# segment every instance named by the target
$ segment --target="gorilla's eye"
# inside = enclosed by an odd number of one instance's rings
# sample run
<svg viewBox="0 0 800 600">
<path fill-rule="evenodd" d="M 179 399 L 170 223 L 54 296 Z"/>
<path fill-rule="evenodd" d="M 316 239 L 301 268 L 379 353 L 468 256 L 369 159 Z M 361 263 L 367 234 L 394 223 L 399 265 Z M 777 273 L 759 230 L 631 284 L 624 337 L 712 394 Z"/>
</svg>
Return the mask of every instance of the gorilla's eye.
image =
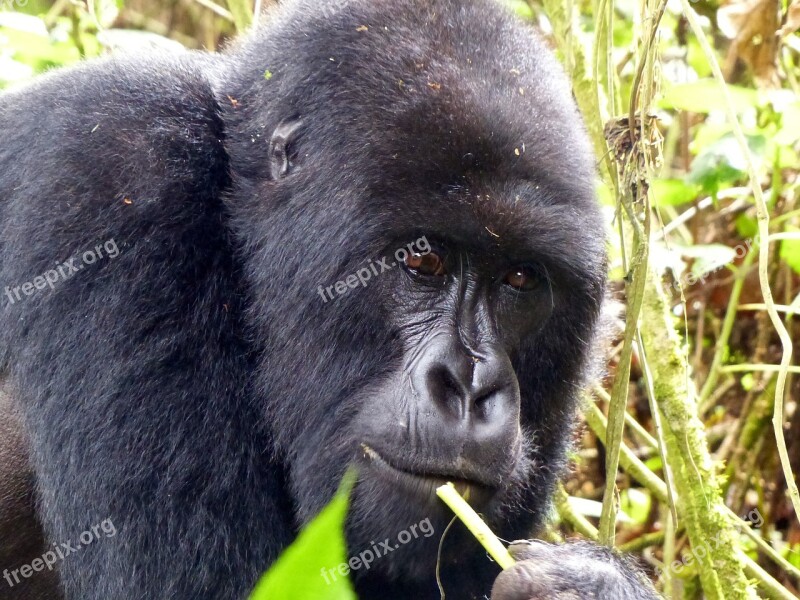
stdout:
<svg viewBox="0 0 800 600">
<path fill-rule="evenodd" d="M 539 285 L 539 277 L 536 271 L 529 267 L 518 267 L 507 273 L 503 281 L 507 285 L 519 291 L 532 291 Z"/>
<path fill-rule="evenodd" d="M 408 269 L 422 275 L 433 276 L 442 276 L 447 273 L 443 258 L 439 255 L 433 252 L 429 252 L 425 254 L 415 253 L 409 254 L 405 260 L 405 264 Z"/>
</svg>

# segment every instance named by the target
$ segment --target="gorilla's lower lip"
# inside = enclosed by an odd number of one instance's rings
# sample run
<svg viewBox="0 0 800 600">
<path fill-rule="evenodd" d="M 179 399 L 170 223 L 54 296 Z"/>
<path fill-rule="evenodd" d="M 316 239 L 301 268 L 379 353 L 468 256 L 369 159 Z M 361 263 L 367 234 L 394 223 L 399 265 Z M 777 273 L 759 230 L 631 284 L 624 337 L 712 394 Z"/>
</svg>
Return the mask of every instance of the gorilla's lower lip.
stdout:
<svg viewBox="0 0 800 600">
<path fill-rule="evenodd" d="M 398 483 L 404 484 L 423 495 L 435 497 L 436 488 L 448 482 L 453 483 L 459 493 L 467 498 L 476 497 L 485 497 L 493 495 L 494 489 L 480 482 L 469 480 L 454 476 L 447 476 L 440 474 L 433 474 L 414 472 L 403 469 L 392 464 L 371 447 L 365 444 L 361 444 L 363 454 L 377 470 L 391 474 Z"/>
</svg>

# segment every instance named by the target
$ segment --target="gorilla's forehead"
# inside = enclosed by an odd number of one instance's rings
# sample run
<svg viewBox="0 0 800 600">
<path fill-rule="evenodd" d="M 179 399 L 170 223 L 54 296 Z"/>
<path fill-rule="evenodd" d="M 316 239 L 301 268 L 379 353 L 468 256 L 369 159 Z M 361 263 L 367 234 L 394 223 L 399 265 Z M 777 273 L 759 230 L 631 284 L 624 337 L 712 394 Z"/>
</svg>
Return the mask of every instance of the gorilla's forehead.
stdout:
<svg viewBox="0 0 800 600">
<path fill-rule="evenodd" d="M 594 173 L 589 151 L 583 146 L 580 129 L 557 115 L 546 115 L 534 102 L 528 111 L 524 102 L 517 103 L 482 84 L 461 81 L 445 91 L 444 87 L 419 91 L 421 97 L 406 109 L 373 115 L 379 126 L 364 131 L 365 153 L 360 163 L 371 172 L 369 200 L 382 197 L 387 224 L 440 230 L 483 245 L 528 254 L 522 259 L 538 254 L 575 253 L 583 238 L 586 251 L 603 253 L 595 240 L 586 240 L 589 231 L 603 235 L 593 188 Z"/>
<path fill-rule="evenodd" d="M 262 80 L 263 65 L 276 73 L 268 85 L 288 99 L 292 109 L 308 119 L 324 143 L 371 163 L 370 158 L 397 159 L 415 164 L 426 161 L 444 177 L 458 174 L 464 167 L 556 183 L 592 177 L 593 160 L 579 116 L 572 102 L 569 84 L 558 64 L 532 29 L 507 13 L 501 4 L 488 0 L 340 0 L 320 6 L 315 2 L 298 0 L 263 45 L 257 73 Z M 285 57 L 283 48 L 303 48 L 295 56 Z"/>
</svg>

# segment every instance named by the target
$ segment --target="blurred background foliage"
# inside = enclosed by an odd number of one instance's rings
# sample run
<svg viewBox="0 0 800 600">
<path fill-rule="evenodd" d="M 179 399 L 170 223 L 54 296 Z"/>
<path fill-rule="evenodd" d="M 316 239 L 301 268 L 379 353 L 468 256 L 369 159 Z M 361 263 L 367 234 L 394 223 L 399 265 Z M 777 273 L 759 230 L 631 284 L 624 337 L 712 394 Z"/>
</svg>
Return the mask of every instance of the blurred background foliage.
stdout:
<svg viewBox="0 0 800 600">
<path fill-rule="evenodd" d="M 795 472 L 800 471 L 800 368 L 794 347 L 800 342 L 800 176 L 800 0 L 505 0 L 519 15 L 540 28 L 567 67 L 598 155 L 598 193 L 607 210 L 611 241 L 612 333 L 605 375 L 586 402 L 586 422 L 579 428 L 572 472 L 559 490 L 549 539 L 586 536 L 637 554 L 668 598 L 797 598 L 800 587 L 800 526 Z M 193 49 L 218 50 L 256 15 L 262 20 L 270 2 L 199 0 L 0 0 L 0 87 L 15 87 L 48 70 L 105 54 L 155 47 L 173 53 Z"/>
</svg>

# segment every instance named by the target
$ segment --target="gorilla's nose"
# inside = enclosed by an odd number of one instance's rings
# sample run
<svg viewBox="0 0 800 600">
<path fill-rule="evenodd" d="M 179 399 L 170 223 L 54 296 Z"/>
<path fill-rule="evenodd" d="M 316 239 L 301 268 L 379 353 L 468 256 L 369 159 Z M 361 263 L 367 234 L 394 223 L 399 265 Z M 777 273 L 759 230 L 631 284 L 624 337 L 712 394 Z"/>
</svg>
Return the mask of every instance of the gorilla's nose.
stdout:
<svg viewBox="0 0 800 600">
<path fill-rule="evenodd" d="M 419 412 L 429 419 L 428 428 L 437 440 L 437 445 L 457 446 L 464 450 L 482 445 L 484 454 L 487 445 L 503 448 L 514 444 L 518 430 L 520 397 L 518 383 L 510 360 L 502 349 L 490 349 L 477 356 L 468 355 L 462 349 L 450 347 L 441 348 L 419 366 L 416 389 Z"/>
</svg>

